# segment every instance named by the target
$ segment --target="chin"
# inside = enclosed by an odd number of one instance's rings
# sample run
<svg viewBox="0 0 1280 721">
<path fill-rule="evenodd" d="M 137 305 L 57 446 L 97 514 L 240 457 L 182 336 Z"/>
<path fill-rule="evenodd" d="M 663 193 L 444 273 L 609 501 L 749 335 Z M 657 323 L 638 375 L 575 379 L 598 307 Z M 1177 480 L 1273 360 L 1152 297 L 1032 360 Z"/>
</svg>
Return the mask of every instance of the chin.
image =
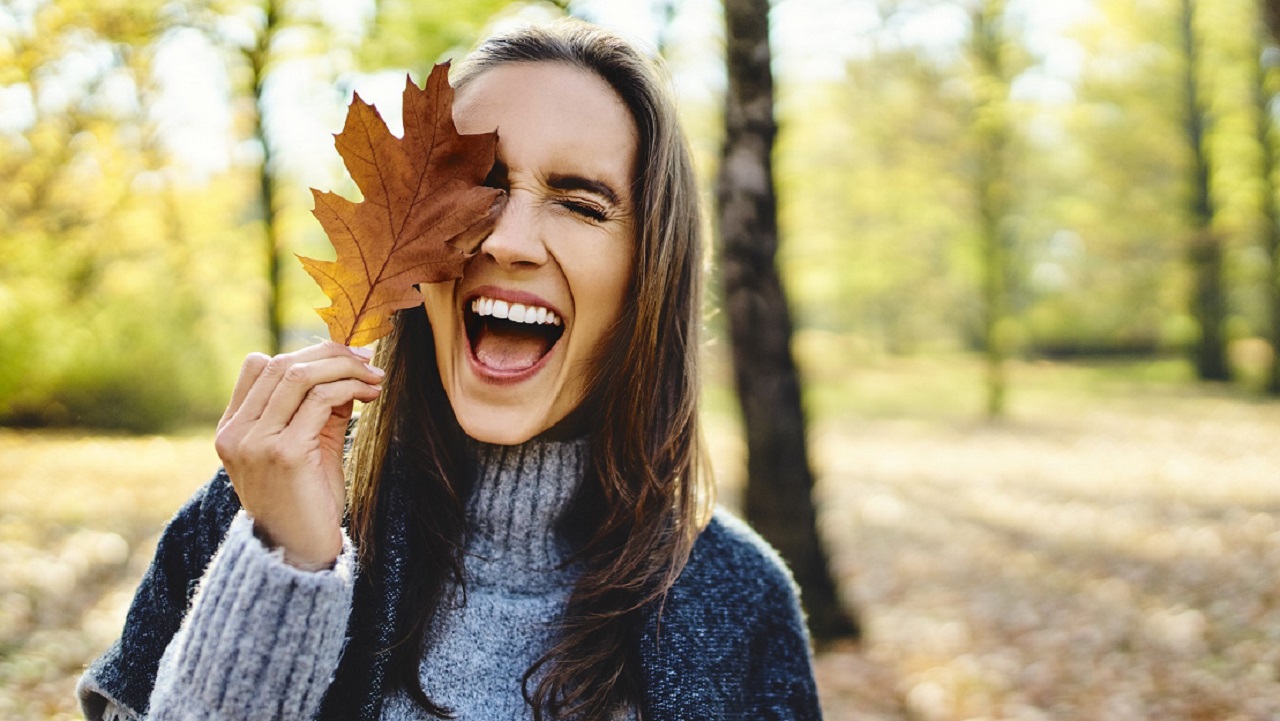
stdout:
<svg viewBox="0 0 1280 721">
<path fill-rule="evenodd" d="M 460 426 L 466 435 L 478 441 L 499 445 L 517 445 L 532 439 L 547 429 L 550 425 L 541 419 L 528 418 L 525 414 L 502 409 L 482 408 L 471 408 L 467 402 L 453 402 L 454 411 Z"/>
</svg>

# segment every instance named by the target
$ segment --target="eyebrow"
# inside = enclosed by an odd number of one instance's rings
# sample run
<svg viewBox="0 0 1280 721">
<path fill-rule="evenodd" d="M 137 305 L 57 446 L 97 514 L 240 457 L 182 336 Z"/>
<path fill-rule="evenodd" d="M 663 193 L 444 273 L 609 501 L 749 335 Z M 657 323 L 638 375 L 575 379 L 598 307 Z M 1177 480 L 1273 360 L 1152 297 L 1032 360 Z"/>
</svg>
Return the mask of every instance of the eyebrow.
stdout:
<svg viewBox="0 0 1280 721">
<path fill-rule="evenodd" d="M 580 190 L 597 194 L 613 205 L 620 204 L 619 197 L 616 191 L 606 183 L 602 181 L 577 175 L 559 174 L 550 174 L 547 179 L 548 186 L 558 190 Z"/>
</svg>

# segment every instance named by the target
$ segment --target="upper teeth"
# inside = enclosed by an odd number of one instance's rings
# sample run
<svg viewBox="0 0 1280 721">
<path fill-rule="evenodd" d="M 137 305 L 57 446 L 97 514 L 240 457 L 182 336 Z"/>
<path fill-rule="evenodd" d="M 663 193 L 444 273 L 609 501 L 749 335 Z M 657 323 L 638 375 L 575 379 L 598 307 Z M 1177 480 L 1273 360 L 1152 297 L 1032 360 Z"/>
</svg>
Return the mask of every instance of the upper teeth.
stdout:
<svg viewBox="0 0 1280 721">
<path fill-rule="evenodd" d="M 472 311 L 481 316 L 491 316 L 529 324 L 540 324 L 561 325 L 561 320 L 554 312 L 544 307 L 509 302 L 482 296 L 474 299 L 471 304 Z"/>
</svg>

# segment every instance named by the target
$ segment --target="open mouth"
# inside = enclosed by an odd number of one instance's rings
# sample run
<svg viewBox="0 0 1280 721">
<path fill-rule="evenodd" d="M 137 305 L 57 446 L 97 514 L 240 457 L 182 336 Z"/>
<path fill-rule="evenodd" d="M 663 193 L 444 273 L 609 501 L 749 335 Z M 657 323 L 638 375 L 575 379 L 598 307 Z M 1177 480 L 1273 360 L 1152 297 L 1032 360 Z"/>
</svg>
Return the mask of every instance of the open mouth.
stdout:
<svg viewBox="0 0 1280 721">
<path fill-rule="evenodd" d="M 498 373 L 507 374 L 518 373 L 531 369 L 549 354 L 564 333 L 563 321 L 554 311 L 546 307 L 510 302 L 485 296 L 477 296 L 466 303 L 464 310 L 465 329 L 473 356 L 483 367 Z"/>
</svg>

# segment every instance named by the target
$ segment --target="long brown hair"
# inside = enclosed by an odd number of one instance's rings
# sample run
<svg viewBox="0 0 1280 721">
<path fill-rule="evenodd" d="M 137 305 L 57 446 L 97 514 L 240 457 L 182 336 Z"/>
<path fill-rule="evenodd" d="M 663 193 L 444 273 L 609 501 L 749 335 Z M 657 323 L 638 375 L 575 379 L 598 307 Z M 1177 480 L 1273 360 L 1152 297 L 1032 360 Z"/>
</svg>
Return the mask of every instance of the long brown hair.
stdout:
<svg viewBox="0 0 1280 721">
<path fill-rule="evenodd" d="M 556 645 L 524 674 L 524 690 L 535 716 L 605 718 L 622 703 L 639 703 L 639 672 L 631 646 L 638 614 L 646 605 L 659 603 L 681 571 L 697 535 L 707 521 L 713 494 L 698 435 L 698 357 L 701 320 L 702 240 L 698 194 L 690 157 L 663 74 L 657 64 L 615 35 L 585 23 L 565 21 L 487 39 L 455 68 L 454 86 L 461 88 L 487 70 L 508 63 L 559 62 L 592 72 L 607 82 L 630 111 L 639 135 L 633 190 L 636 218 L 634 269 L 624 310 L 595 368 L 579 411 L 590 449 L 588 471 L 562 527 L 579 549 L 575 557 L 584 570 L 570 596 Z M 408 638 L 391 649 L 392 680 L 435 716 L 447 716 L 447 710 L 428 700 L 418 675 L 428 626 L 448 582 L 461 583 L 466 524 L 462 502 L 468 491 L 461 455 L 462 435 L 441 387 L 429 323 L 422 308 L 398 313 L 392 334 L 380 342 L 375 362 L 387 371 L 382 398 L 364 411 L 349 467 L 349 529 L 365 563 L 371 560 L 380 482 L 392 460 L 414 478 L 410 574 L 404 589 L 415 615 Z M 533 690 L 529 684 L 540 669 L 546 669 Z"/>
</svg>

